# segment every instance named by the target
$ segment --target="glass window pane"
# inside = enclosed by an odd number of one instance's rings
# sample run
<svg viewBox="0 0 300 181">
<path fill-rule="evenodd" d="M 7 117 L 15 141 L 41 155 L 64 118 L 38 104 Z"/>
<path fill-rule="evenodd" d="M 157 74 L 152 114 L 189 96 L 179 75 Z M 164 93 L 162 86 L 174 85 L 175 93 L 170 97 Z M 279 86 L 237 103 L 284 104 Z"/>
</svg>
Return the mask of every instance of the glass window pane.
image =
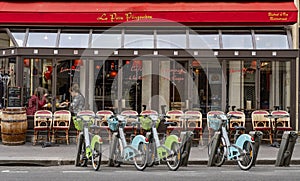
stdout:
<svg viewBox="0 0 300 181">
<path fill-rule="evenodd" d="M 57 33 L 43 32 L 30 32 L 28 37 L 28 41 L 27 42 L 26 47 L 55 47 L 57 35 Z"/>
<path fill-rule="evenodd" d="M 288 42 L 288 40 L 287 35 L 273 34 L 257 34 L 256 33 L 255 38 L 257 49 L 289 49 Z"/>
<path fill-rule="evenodd" d="M 249 34 L 224 34 L 222 35 L 223 47 L 225 49 L 253 49 L 252 38 L 253 37 Z"/>
<path fill-rule="evenodd" d="M 190 34 L 189 36 L 190 48 L 201 49 L 218 49 L 220 48 L 219 43 L 219 35 L 217 34 Z"/>
<path fill-rule="evenodd" d="M 60 38 L 59 47 L 77 48 L 88 48 L 88 43 L 89 35 L 88 33 L 84 34 L 76 33 L 61 33 Z"/>
<path fill-rule="evenodd" d="M 118 32 L 110 33 L 112 32 L 104 33 L 93 33 L 92 36 L 92 43 L 91 47 L 94 48 L 120 48 L 121 46 L 121 33 L 119 30 Z"/>
<path fill-rule="evenodd" d="M 15 30 L 17 31 L 13 30 L 11 30 L 12 35 L 16 41 L 19 47 L 22 47 L 23 45 L 24 40 L 25 36 L 25 29 L 20 31 Z"/>
<path fill-rule="evenodd" d="M 137 33 L 131 32 L 129 33 L 125 33 L 124 42 L 125 40 L 124 47 L 127 48 L 154 48 L 154 36 L 152 32 L 149 32 L 149 34 L 143 33 Z"/>
<path fill-rule="evenodd" d="M 186 43 L 187 37 L 185 31 L 158 31 L 157 36 L 157 48 L 187 48 Z"/>
</svg>

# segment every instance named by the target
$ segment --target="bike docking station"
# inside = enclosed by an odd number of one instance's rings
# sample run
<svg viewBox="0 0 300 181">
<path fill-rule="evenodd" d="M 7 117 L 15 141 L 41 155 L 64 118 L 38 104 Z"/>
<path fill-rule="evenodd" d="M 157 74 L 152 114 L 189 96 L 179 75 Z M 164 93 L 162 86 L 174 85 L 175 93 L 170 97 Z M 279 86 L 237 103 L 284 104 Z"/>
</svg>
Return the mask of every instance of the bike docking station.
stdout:
<svg viewBox="0 0 300 181">
<path fill-rule="evenodd" d="M 249 134 L 250 135 L 254 138 L 254 148 L 255 152 L 254 157 L 253 166 L 255 166 L 257 157 L 259 150 L 259 149 L 261 142 L 263 134 L 261 131 L 250 131 Z"/>
<path fill-rule="evenodd" d="M 216 152 L 218 147 L 220 143 L 221 137 L 221 133 L 220 131 L 216 131 L 212 139 L 211 152 L 212 153 L 209 153 L 208 165 L 206 166 L 211 167 L 215 166 L 215 158 L 216 160 L 215 154 L 211 154 Z"/>
<path fill-rule="evenodd" d="M 182 133 L 181 131 L 180 137 L 182 145 L 181 146 L 181 156 L 182 154 L 181 166 L 185 166 L 185 168 L 188 164 L 188 161 L 192 145 L 192 138 L 194 134 L 192 131 L 183 131 Z"/>
<path fill-rule="evenodd" d="M 294 131 L 285 131 L 283 134 L 279 150 L 277 156 L 277 158 L 275 164 L 276 167 L 281 167 L 283 166 L 288 167 L 290 164 L 291 159 L 295 144 L 298 137 L 297 133 Z"/>
</svg>

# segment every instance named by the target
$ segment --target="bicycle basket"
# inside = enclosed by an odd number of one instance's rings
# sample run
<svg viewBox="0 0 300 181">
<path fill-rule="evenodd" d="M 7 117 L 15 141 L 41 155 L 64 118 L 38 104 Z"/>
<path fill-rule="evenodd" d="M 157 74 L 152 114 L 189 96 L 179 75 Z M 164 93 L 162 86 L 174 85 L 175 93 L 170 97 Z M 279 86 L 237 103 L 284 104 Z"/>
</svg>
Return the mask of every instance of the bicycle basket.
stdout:
<svg viewBox="0 0 300 181">
<path fill-rule="evenodd" d="M 140 120 L 141 126 L 144 130 L 149 131 L 151 128 L 152 121 L 151 118 L 147 117 L 140 117 Z M 157 120 L 156 123 L 156 129 L 158 127 L 160 120 Z"/>
<path fill-rule="evenodd" d="M 213 117 L 208 117 L 209 119 L 208 118 L 209 123 L 209 127 L 216 131 L 220 129 L 221 125 L 222 122 L 218 119 Z"/>
<path fill-rule="evenodd" d="M 118 129 L 118 120 L 114 117 L 109 119 L 108 119 L 107 123 L 108 122 L 109 129 L 112 131 L 117 131 Z"/>
<path fill-rule="evenodd" d="M 74 116 L 72 117 L 75 128 L 79 131 L 82 131 L 83 129 L 83 121 L 82 119 L 78 119 L 76 118 L 78 117 Z M 90 121 L 89 119 L 91 118 L 88 116 L 83 116 L 83 120 L 84 119 L 89 121 L 88 126 L 89 127 L 94 123 L 94 119 L 91 119 Z"/>
</svg>

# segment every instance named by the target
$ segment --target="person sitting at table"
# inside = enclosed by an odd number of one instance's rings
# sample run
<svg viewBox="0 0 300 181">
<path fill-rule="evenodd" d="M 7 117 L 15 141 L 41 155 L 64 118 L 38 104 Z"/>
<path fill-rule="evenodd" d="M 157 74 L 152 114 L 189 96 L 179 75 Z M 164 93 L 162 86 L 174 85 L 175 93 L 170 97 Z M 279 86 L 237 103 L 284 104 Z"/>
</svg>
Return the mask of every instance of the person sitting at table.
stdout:
<svg viewBox="0 0 300 181">
<path fill-rule="evenodd" d="M 47 98 L 48 94 L 44 88 L 40 87 L 39 87 L 35 89 L 34 93 L 31 97 L 28 102 L 28 106 L 26 110 L 27 115 L 34 115 L 37 110 L 41 110 L 46 103 L 47 103 Z"/>
<path fill-rule="evenodd" d="M 69 109 L 73 116 L 77 115 L 77 113 L 83 110 L 85 106 L 85 99 L 83 95 L 82 94 L 79 89 L 79 85 L 74 83 L 70 89 L 70 93 L 72 98 L 72 101 L 69 106 Z M 59 105 L 61 106 L 68 106 L 69 102 L 64 102 Z"/>
</svg>

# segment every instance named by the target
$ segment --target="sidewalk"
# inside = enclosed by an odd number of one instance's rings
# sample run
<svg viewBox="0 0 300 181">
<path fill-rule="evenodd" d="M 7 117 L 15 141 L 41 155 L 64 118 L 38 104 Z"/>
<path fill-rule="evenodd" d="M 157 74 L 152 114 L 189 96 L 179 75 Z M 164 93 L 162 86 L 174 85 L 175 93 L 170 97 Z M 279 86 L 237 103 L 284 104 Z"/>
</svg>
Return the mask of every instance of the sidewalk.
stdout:
<svg viewBox="0 0 300 181">
<path fill-rule="evenodd" d="M 0 142 L 0 165 L 28 165 L 49 166 L 70 165 L 74 164 L 74 161 L 76 153 L 76 144 L 72 143 L 69 145 L 63 144 L 59 144 L 59 146 L 48 147 L 44 148 L 40 145 L 33 146 L 31 142 L 27 142 L 23 145 L 10 146 L 4 145 Z M 266 144 L 262 144 L 260 147 L 257 159 L 256 164 L 270 164 L 275 165 L 275 163 L 279 149 L 279 148 L 270 147 L 270 146 Z M 189 159 L 189 164 L 196 164 L 207 165 L 208 157 L 207 146 L 201 146 L 197 147 L 192 147 Z M 291 160 L 291 165 L 295 164 L 300 165 L 300 140 L 298 137 L 293 153 Z M 108 160 L 108 151 L 109 145 L 105 144 L 103 148 L 103 154 L 102 161 L 106 164 Z"/>
</svg>

